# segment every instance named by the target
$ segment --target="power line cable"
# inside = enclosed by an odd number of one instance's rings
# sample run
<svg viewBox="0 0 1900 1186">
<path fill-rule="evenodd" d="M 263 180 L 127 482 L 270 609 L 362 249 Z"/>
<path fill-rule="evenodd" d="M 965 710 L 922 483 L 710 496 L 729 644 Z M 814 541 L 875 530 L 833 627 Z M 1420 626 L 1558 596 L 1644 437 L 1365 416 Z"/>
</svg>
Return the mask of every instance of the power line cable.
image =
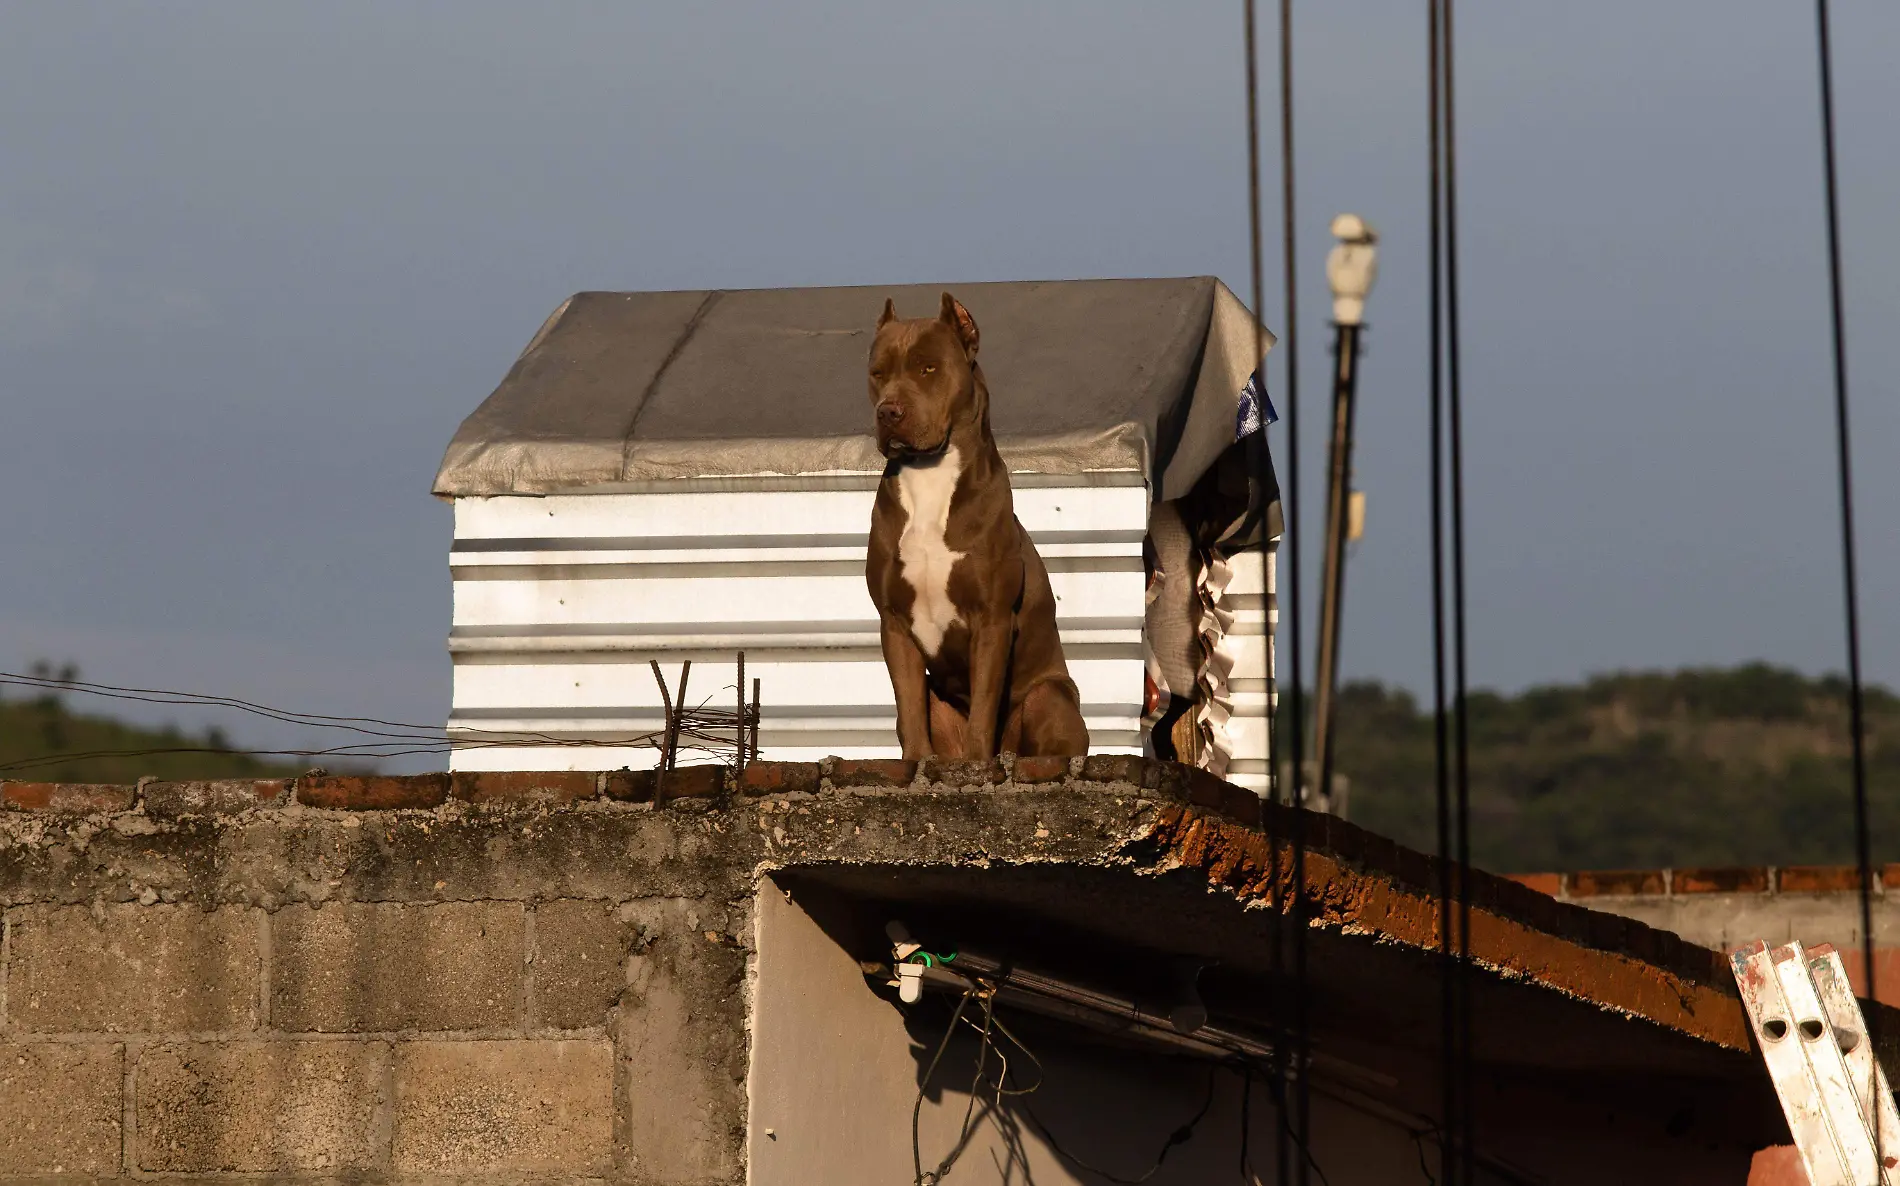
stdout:
<svg viewBox="0 0 1900 1186">
<path fill-rule="evenodd" d="M 1832 69 L 1830 6 L 1828 0 L 1816 0 L 1818 79 L 1820 87 L 1833 382 L 1846 644 L 1848 665 L 1854 818 L 1865 998 L 1877 1002 L 1870 815 L 1867 792 L 1864 703 L 1859 622 L 1857 558 L 1841 255 Z M 1868 1036 L 1874 1050 L 1881 1049 L 1880 1008 L 1867 1010 Z M 1880 1126 L 1875 1126 L 1876 1163 L 1882 1159 Z"/>
</svg>

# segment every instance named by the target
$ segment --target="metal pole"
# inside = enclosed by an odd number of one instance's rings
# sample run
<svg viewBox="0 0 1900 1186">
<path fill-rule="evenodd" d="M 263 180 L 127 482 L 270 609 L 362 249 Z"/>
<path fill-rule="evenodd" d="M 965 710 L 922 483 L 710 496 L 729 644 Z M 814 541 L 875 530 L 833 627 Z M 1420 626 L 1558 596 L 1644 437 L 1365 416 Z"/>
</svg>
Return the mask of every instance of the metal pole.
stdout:
<svg viewBox="0 0 1900 1186">
<path fill-rule="evenodd" d="M 735 763 L 737 772 L 743 773 L 747 763 L 747 732 L 745 686 L 745 651 L 739 650 L 736 657 L 737 673 L 735 683 L 737 710 L 735 718 L 736 742 L 736 754 Z"/>
<path fill-rule="evenodd" d="M 1334 400 L 1320 626 L 1316 669 L 1315 749 L 1320 769 L 1315 789 L 1321 803 L 1330 804 L 1333 762 L 1333 719 L 1337 687 L 1337 665 L 1345 572 L 1345 552 L 1349 531 L 1349 487 L 1355 404 L 1356 361 L 1360 326 L 1349 324 L 1336 325 Z"/>
<path fill-rule="evenodd" d="M 1331 446 L 1320 629 L 1317 660 L 1314 750 L 1319 770 L 1314 790 L 1316 804 L 1331 810 L 1338 661 L 1345 574 L 1345 550 L 1349 535 L 1351 459 L 1356 402 L 1356 367 L 1364 302 L 1376 276 L 1376 232 L 1357 215 L 1339 214 L 1330 228 L 1339 242 L 1328 257 L 1327 272 L 1334 299 L 1335 345 L 1334 413 Z M 1295 775 L 1304 784 L 1304 771 Z"/>
</svg>

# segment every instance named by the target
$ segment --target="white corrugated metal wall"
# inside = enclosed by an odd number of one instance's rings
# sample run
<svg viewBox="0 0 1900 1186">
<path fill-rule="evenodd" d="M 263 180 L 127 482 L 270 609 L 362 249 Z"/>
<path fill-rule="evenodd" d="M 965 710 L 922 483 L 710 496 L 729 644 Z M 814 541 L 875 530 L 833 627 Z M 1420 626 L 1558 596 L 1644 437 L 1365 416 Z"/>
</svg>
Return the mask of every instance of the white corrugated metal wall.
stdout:
<svg viewBox="0 0 1900 1186">
<path fill-rule="evenodd" d="M 456 499 L 453 587 L 453 769 L 608 769 L 653 766 L 657 751 L 613 742 L 652 733 L 662 724 L 661 697 L 648 662 L 656 659 L 673 687 L 683 659 L 693 660 L 687 703 L 734 708 L 734 652 L 745 651 L 747 681 L 761 680 L 761 757 L 779 760 L 895 756 L 894 708 L 862 569 L 876 476 L 854 474 L 776 478 L 719 478 L 622 485 L 579 494 Z M 1141 752 L 1143 553 L 1149 494 L 1138 473 L 1013 476 L 1016 510 L 1048 567 L 1069 667 L 1080 689 L 1093 752 Z M 1262 587 L 1270 572 L 1257 553 L 1241 556 L 1224 601 L 1238 614 L 1233 633 L 1244 634 L 1234 675 L 1234 781 L 1265 786 L 1267 682 Z"/>
</svg>

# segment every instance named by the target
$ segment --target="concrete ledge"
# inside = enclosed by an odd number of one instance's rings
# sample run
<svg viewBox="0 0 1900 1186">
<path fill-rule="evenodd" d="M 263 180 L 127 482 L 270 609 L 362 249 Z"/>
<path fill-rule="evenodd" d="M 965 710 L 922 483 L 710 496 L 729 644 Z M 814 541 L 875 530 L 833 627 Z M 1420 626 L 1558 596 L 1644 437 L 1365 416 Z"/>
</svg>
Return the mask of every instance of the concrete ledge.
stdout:
<svg viewBox="0 0 1900 1186">
<path fill-rule="evenodd" d="M 283 877 L 259 905 L 370 895 L 398 900 L 613 896 L 598 880 L 599 862 L 583 854 L 600 845 L 646 844 L 625 831 L 679 812 L 719 820 L 715 832 L 735 826 L 746 811 L 761 813 L 755 836 L 768 863 L 876 857 L 876 842 L 794 839 L 805 799 L 875 796 L 911 800 L 890 825 L 910 841 L 887 856 L 907 861 L 957 858 L 934 843 L 918 849 L 919 834 L 958 835 L 960 828 L 1009 828 L 1023 798 L 1055 796 L 1087 815 L 1112 800 L 1120 827 L 1134 827 L 1170 803 L 1251 830 L 1266 844 L 1325 852 L 1341 867 L 1378 875 L 1423 896 L 1436 896 L 1441 886 L 1440 862 L 1333 817 L 1275 807 L 1205 771 L 1129 755 L 1094 755 L 1082 760 L 1005 758 L 991 762 L 828 759 L 820 763 L 753 762 L 738 776 L 719 766 L 684 767 L 660 778 L 655 771 L 459 773 L 361 777 L 305 776 L 284 794 L 264 794 L 265 784 L 146 784 L 130 788 L 0 783 L 1 819 L 90 813 L 118 832 L 145 829 L 154 813 L 187 829 L 200 817 L 255 821 L 259 843 L 311 812 L 357 814 L 389 830 L 365 859 L 343 859 L 335 885 Z M 1630 919 L 1581 907 L 1595 898 L 1670 892 L 1667 870 L 1505 878 L 1474 872 L 1469 889 L 1473 906 L 1585 947 L 1651 962 L 1698 981 L 1725 984 L 1728 977 L 1719 957 Z M 274 1006 L 293 1028 L 402 1028 L 429 1024 L 412 1018 L 310 1014 L 292 998 L 294 933 L 281 937 L 275 958 L 287 980 L 274 988 Z M 547 847 L 509 840 L 509 872 L 521 885 L 496 885 L 490 842 L 476 821 L 482 813 L 533 810 L 545 823 L 526 832 Z M 691 898 L 719 891 L 731 871 L 703 842 L 674 838 L 662 858 L 699 870 L 667 890 Z M 190 897 L 218 896 L 253 871 L 239 856 L 221 858 L 220 869 L 190 869 Z M 1755 883 L 1707 870 L 1680 879 L 1683 886 Z M 393 941 L 389 957 L 371 957 L 368 966 L 399 968 L 410 940 Z M 439 1028 L 481 1028 L 474 1020 L 457 1018 Z M 983 820 L 980 804 L 992 800 L 1001 815 Z M 1030 837 L 1039 858 L 1057 855 Z M 612 826 L 600 814 L 632 813 Z M 579 868 L 595 879 L 591 886 L 576 881 Z"/>
</svg>

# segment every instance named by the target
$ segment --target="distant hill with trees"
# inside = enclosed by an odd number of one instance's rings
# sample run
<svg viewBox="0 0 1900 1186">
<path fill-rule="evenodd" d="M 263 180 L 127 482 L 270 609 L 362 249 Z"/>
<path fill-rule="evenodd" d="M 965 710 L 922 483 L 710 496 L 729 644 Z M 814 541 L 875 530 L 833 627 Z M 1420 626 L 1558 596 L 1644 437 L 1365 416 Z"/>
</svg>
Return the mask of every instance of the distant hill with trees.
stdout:
<svg viewBox="0 0 1900 1186">
<path fill-rule="evenodd" d="M 144 728 L 103 716 L 74 713 L 57 690 L 35 689 L 21 695 L 18 686 L 0 689 L 13 694 L 0 701 L 0 780 L 55 782 L 132 783 L 147 776 L 171 780 L 233 778 L 275 778 L 295 776 L 309 765 L 271 763 L 234 750 L 231 741 L 215 727 L 194 735 L 174 727 Z M 67 668 L 56 677 L 69 682 L 78 677 L 75 669 Z M 36 664 L 35 676 L 52 677 L 46 664 Z"/>
<path fill-rule="evenodd" d="M 1578 685 L 1540 686 L 1512 696 L 1477 691 L 1470 696 L 1470 790 L 1473 861 L 1481 867 L 1504 872 L 1747 864 L 1854 863 L 1850 735 L 1847 683 L 1757 664 L 1729 669 L 1604 675 Z M 1425 852 L 1436 851 L 1434 727 L 1430 705 L 1377 683 L 1358 683 L 1341 688 L 1335 763 L 1350 779 L 1349 819 Z M 1900 861 L 1900 699 L 1886 689 L 1869 687 L 1865 695 L 1869 750 L 1869 792 L 1875 860 Z"/>
</svg>

